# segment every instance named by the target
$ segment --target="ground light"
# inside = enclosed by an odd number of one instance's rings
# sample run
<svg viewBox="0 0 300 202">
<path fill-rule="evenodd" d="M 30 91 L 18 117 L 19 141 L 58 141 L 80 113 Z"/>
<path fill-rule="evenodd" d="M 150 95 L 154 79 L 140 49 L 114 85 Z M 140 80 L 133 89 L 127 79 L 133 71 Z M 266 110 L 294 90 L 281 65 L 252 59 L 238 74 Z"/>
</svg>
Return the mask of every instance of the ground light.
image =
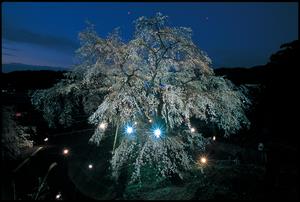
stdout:
<svg viewBox="0 0 300 202">
<path fill-rule="evenodd" d="M 133 127 L 129 126 L 127 126 L 126 131 L 127 134 L 131 134 L 133 131 Z"/>
<path fill-rule="evenodd" d="M 107 125 L 107 124 L 103 122 L 99 124 L 99 128 L 103 130 L 105 130 Z"/>
<path fill-rule="evenodd" d="M 161 130 L 158 128 L 154 130 L 154 135 L 158 138 L 159 138 L 161 134 Z"/>
<path fill-rule="evenodd" d="M 207 158 L 203 157 L 201 157 L 200 161 L 202 164 L 206 164 L 207 162 Z"/>
<path fill-rule="evenodd" d="M 88 166 L 89 169 L 92 169 L 93 167 L 92 163 L 91 165 L 90 163 Z"/>
<path fill-rule="evenodd" d="M 61 198 L 61 193 L 60 192 L 55 196 L 56 200 L 62 199 Z"/>
<path fill-rule="evenodd" d="M 200 170 L 203 175 L 204 173 L 204 168 L 207 163 L 207 158 L 203 156 L 202 157 L 201 156 L 199 160 L 200 162 L 199 161 L 200 166 Z"/>
<path fill-rule="evenodd" d="M 69 154 L 69 149 L 63 149 L 63 155 L 65 155 L 65 156 Z"/>
</svg>

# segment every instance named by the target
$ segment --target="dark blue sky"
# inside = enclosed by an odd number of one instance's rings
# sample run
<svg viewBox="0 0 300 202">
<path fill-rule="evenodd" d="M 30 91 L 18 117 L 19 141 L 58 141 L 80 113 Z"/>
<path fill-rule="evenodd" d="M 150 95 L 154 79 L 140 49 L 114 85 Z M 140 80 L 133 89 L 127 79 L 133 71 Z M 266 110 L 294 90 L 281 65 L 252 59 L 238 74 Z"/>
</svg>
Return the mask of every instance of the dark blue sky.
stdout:
<svg viewBox="0 0 300 202">
<path fill-rule="evenodd" d="M 272 53 L 278 51 L 281 44 L 298 39 L 298 3 L 217 3 L 204 3 L 200 2 L 188 3 L 119 3 L 115 2 L 105 3 L 25 3 L 15 2 L 13 3 L 2 3 L 2 63 L 22 63 L 26 64 L 68 67 L 75 62 L 75 50 L 79 47 L 78 33 L 86 27 L 85 21 L 88 20 L 94 24 L 99 35 L 103 38 L 116 27 L 120 27 L 123 39 L 127 41 L 131 39 L 134 28 L 132 21 L 141 16 L 153 16 L 157 11 L 169 16 L 169 25 L 191 27 L 193 31 L 193 41 L 212 58 L 214 67 L 224 66 L 229 67 L 241 66 L 248 67 L 267 63 Z"/>
</svg>

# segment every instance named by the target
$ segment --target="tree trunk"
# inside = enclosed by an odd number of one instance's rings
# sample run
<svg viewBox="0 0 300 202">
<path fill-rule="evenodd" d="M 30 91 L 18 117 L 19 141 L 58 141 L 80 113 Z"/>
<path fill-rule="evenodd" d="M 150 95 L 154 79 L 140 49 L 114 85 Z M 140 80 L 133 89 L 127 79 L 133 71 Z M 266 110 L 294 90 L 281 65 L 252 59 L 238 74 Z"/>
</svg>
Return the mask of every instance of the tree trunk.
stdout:
<svg viewBox="0 0 300 202">
<path fill-rule="evenodd" d="M 117 137 L 119 126 L 119 121 L 117 124 L 117 128 L 116 129 L 114 141 L 113 147 L 113 151 L 114 153 L 116 143 Z"/>
</svg>

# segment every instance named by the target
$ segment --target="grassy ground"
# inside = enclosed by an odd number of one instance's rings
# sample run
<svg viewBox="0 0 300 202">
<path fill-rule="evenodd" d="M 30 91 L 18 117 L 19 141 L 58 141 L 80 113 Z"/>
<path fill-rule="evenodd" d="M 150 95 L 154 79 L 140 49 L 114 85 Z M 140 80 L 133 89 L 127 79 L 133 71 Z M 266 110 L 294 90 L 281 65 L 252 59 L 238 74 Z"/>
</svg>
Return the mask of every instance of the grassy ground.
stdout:
<svg viewBox="0 0 300 202">
<path fill-rule="evenodd" d="M 36 180 L 36 176 L 44 176 L 49 166 L 52 162 L 57 162 L 58 166 L 53 171 L 49 177 L 48 181 L 50 188 L 49 199 L 53 199 L 58 191 L 61 191 L 66 199 L 92 199 L 101 200 L 105 199 L 150 200 L 186 200 L 225 199 L 298 199 L 298 171 L 293 163 L 283 162 L 280 164 L 266 166 L 255 163 L 255 151 L 250 149 L 244 149 L 237 146 L 226 143 L 216 142 L 209 146 L 207 152 L 208 163 L 203 169 L 204 175 L 197 166 L 187 174 L 185 180 L 172 179 L 160 180 L 152 178 L 148 180 L 144 181 L 142 185 L 126 185 L 126 180 L 122 183 L 116 184 L 110 177 L 109 165 L 110 153 L 113 137 L 107 138 L 100 147 L 93 146 L 88 144 L 88 136 L 84 135 L 80 139 L 76 134 L 71 142 L 70 138 L 66 138 L 66 142 L 59 138 L 60 145 L 52 139 L 54 146 L 49 145 L 35 157 L 31 161 L 28 166 L 24 167 L 21 172 L 17 182 L 17 190 L 20 197 L 33 190 L 28 184 L 34 184 Z M 237 164 L 228 158 L 233 156 L 237 152 L 247 153 L 243 162 Z M 67 147 L 71 150 L 69 156 L 65 159 L 61 153 L 63 147 Z M 88 166 L 92 162 L 93 168 L 89 170 Z M 33 179 L 32 183 L 28 182 Z M 70 145 L 66 145 L 67 141 Z"/>
<path fill-rule="evenodd" d="M 261 197 L 260 188 L 259 184 L 261 184 L 265 169 L 251 165 L 243 165 L 238 166 L 234 165 L 228 165 L 224 166 L 220 165 L 212 165 L 204 169 L 204 174 L 201 173 L 200 169 L 195 169 L 190 178 L 180 184 L 175 185 L 171 183 L 165 186 L 161 186 L 158 184 L 146 184 L 141 187 L 132 185 L 128 187 L 124 195 L 124 199 L 158 200 L 160 199 L 164 200 L 189 200 L 226 199 L 256 199 Z"/>
<path fill-rule="evenodd" d="M 100 147 L 91 147 L 73 148 L 74 155 L 74 159 L 70 159 L 68 164 L 69 176 L 72 181 L 80 191 L 81 193 L 94 199 L 107 199 L 150 200 L 166 199 L 167 200 L 187 200 L 194 199 L 198 200 L 205 199 L 261 199 L 265 197 L 264 190 L 264 178 L 266 170 L 264 166 L 260 166 L 252 163 L 235 164 L 234 161 L 224 159 L 220 161 L 216 160 L 219 157 L 225 158 L 224 152 L 225 144 L 215 144 L 214 148 L 221 148 L 218 150 L 216 149 L 209 157 L 215 160 L 210 159 L 207 165 L 204 169 L 204 175 L 197 165 L 186 177 L 185 181 L 172 180 L 168 179 L 159 181 L 153 179 L 145 182 L 141 185 L 136 185 L 116 184 L 109 178 L 109 159 L 110 155 L 107 151 L 111 145 L 107 143 Z M 233 152 L 229 150 L 239 151 L 240 149 L 235 146 L 227 144 L 227 155 Z M 88 169 L 88 162 L 93 162 L 93 169 Z"/>
</svg>

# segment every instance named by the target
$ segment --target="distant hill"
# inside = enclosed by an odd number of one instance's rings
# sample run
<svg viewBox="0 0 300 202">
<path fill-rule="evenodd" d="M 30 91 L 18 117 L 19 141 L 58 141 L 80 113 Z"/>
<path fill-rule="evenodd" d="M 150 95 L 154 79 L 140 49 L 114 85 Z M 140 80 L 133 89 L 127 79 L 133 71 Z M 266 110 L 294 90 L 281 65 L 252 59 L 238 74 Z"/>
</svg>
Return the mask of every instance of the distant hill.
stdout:
<svg viewBox="0 0 300 202">
<path fill-rule="evenodd" d="M 10 63 L 8 64 L 2 64 L 2 72 L 5 73 L 16 71 L 25 71 L 29 70 L 34 71 L 46 70 L 57 71 L 68 71 L 68 69 L 66 68 L 61 67 L 43 66 L 31 65 L 19 63 Z"/>
<path fill-rule="evenodd" d="M 268 75 L 269 73 L 270 75 L 270 70 L 266 68 L 266 64 L 261 66 L 257 66 L 250 68 L 237 67 L 233 68 L 222 68 L 214 69 L 214 73 L 218 76 L 224 76 L 228 79 L 232 81 L 234 83 L 238 85 L 243 84 L 259 84 L 264 83 Z"/>
<path fill-rule="evenodd" d="M 280 50 L 270 56 L 270 59 L 268 63 L 264 65 L 256 66 L 249 68 L 240 67 L 230 68 L 220 68 L 214 69 L 215 74 L 219 76 L 224 76 L 230 80 L 234 83 L 239 85 L 247 83 L 248 84 L 255 84 L 260 83 L 272 85 L 272 90 L 280 92 L 285 91 L 291 87 L 297 85 L 298 79 L 290 78 L 293 76 L 297 76 L 296 70 L 300 67 L 298 53 L 300 44 L 298 39 L 289 43 L 284 44 L 280 46 Z"/>
<path fill-rule="evenodd" d="M 43 89 L 52 87 L 55 83 L 59 82 L 60 80 L 64 78 L 64 73 L 66 73 L 66 71 L 53 71 L 47 70 L 31 71 L 27 70 L 29 71 L 15 71 L 7 73 L 4 73 L 0 74 L 0 82 L 2 90 L 6 90 L 10 91 L 14 89 L 15 91 L 20 92 L 25 92 L 30 89 Z"/>
</svg>

